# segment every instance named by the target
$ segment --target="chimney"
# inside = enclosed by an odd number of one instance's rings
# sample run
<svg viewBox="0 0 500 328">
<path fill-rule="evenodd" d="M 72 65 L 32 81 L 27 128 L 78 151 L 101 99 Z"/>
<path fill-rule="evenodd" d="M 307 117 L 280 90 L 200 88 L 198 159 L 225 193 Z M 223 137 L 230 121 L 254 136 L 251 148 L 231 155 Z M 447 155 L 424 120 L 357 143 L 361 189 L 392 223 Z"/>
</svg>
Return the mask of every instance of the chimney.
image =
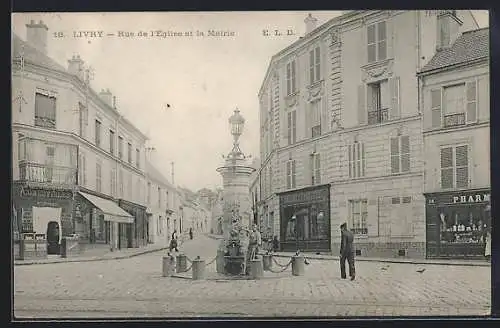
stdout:
<svg viewBox="0 0 500 328">
<path fill-rule="evenodd" d="M 41 52 L 46 55 L 47 53 L 47 41 L 48 27 L 41 20 L 37 23 L 32 19 L 29 24 L 26 24 L 27 30 L 27 42 Z"/>
<path fill-rule="evenodd" d="M 310 14 L 308 14 L 308 15 L 304 21 L 306 25 L 306 30 L 305 35 L 306 35 L 312 32 L 317 26 L 317 21 L 319 21 Z"/>
<path fill-rule="evenodd" d="M 71 74 L 75 75 L 80 79 L 83 81 L 85 80 L 85 73 L 84 62 L 80 57 L 79 55 L 74 56 L 69 60 L 68 61 L 68 72 Z"/>
<path fill-rule="evenodd" d="M 99 94 L 99 95 L 104 102 L 109 105 L 109 106 L 114 108 L 114 98 L 112 94 L 109 89 L 104 90 L 103 88 Z"/>
</svg>

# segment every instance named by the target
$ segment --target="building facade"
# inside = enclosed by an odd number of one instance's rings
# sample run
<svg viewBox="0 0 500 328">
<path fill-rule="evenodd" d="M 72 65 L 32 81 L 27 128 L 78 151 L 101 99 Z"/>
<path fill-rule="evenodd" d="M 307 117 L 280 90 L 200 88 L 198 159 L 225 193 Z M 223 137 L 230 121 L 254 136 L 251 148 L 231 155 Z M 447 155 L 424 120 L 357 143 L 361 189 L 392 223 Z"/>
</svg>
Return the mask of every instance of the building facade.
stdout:
<svg viewBox="0 0 500 328">
<path fill-rule="evenodd" d="M 486 230 L 491 227 L 491 219 L 487 210 L 490 204 L 490 158 L 489 135 L 490 131 L 489 116 L 490 111 L 489 80 L 489 30 L 485 28 L 466 32 L 462 34 L 448 47 L 438 52 L 419 74 L 420 84 L 422 88 L 420 105 L 423 116 L 423 133 L 425 165 L 424 193 L 426 200 L 426 233 L 427 257 L 482 257 L 484 253 Z"/>
<path fill-rule="evenodd" d="M 316 28 L 314 17 L 306 17 L 306 35 L 274 56 L 271 61 L 259 94 L 261 135 L 260 202 L 259 210 L 274 229 L 273 233 L 279 233 L 282 250 L 294 250 L 298 244 L 301 250 L 338 252 L 340 245 L 340 224 L 346 222 L 355 235 L 358 256 L 402 256 L 425 257 L 425 202 L 423 194 L 424 159 L 421 115 L 419 111 L 419 88 L 416 74 L 432 57 L 438 48 L 449 46 L 462 31 L 477 28 L 471 12 L 465 11 L 350 11 Z M 329 203 L 324 203 L 327 188 Z"/>
<path fill-rule="evenodd" d="M 147 179 L 146 196 L 148 223 L 148 242 L 157 245 L 168 245 L 170 241 L 174 228 L 178 226 L 179 217 L 178 208 L 179 201 L 176 189 L 150 161 L 146 161 L 146 175 Z"/>
<path fill-rule="evenodd" d="M 20 232 L 34 232 L 60 236 L 79 235 L 82 242 L 96 246 L 103 245 L 112 249 L 144 245 L 147 241 L 147 226 L 145 210 L 145 142 L 147 137 L 118 112 L 114 104 L 113 97 L 109 90 L 96 93 L 89 85 L 90 75 L 82 59 L 76 56 L 68 60 L 68 67 L 63 67 L 49 57 L 46 49 L 48 28 L 44 23 L 31 21 L 27 26 L 27 42 L 13 34 L 12 91 L 13 95 L 12 119 L 13 137 L 12 141 L 13 157 L 12 167 L 13 181 L 13 200 Z"/>
</svg>

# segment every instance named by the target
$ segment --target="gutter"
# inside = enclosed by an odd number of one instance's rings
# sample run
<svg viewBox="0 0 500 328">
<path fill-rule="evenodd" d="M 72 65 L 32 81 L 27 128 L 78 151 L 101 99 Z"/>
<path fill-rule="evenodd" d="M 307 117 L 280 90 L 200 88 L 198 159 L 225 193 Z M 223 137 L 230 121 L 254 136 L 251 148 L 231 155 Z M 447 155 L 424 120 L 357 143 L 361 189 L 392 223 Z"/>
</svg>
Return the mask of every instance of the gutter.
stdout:
<svg viewBox="0 0 500 328">
<path fill-rule="evenodd" d="M 487 62 L 489 57 L 485 56 L 486 57 L 482 57 L 468 61 L 464 62 L 457 63 L 428 70 L 419 72 L 417 72 L 416 76 L 424 76 L 438 73 L 442 72 L 456 68 L 464 67 L 465 66 L 477 64 L 483 61 Z"/>
</svg>

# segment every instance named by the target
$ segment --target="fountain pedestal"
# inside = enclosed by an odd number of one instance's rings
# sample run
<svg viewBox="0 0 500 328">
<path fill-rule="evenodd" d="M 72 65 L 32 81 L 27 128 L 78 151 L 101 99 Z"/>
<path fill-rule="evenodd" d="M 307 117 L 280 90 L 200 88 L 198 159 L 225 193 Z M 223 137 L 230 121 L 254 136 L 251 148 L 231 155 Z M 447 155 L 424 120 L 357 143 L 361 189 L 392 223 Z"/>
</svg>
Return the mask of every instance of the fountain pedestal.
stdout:
<svg viewBox="0 0 500 328">
<path fill-rule="evenodd" d="M 239 113 L 239 110 L 236 110 L 229 120 L 231 127 L 231 133 L 234 139 L 232 151 L 226 156 L 224 165 L 216 170 L 221 174 L 223 181 L 223 227 L 224 243 L 220 250 L 224 251 L 224 274 L 237 275 L 245 274 L 247 245 L 244 241 L 252 223 L 252 218 L 251 199 L 249 190 L 250 178 L 255 169 L 248 164 L 246 157 L 239 147 L 238 140 L 242 133 L 245 120 Z"/>
</svg>

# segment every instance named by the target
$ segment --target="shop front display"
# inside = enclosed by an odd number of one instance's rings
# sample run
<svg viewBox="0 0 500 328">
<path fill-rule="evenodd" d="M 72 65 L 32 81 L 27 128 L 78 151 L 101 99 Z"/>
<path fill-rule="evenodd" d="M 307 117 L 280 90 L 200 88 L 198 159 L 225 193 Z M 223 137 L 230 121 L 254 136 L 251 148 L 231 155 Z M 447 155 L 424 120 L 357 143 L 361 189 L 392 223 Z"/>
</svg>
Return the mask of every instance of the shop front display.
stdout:
<svg viewBox="0 0 500 328">
<path fill-rule="evenodd" d="M 47 254 L 52 255 L 59 254 L 61 239 L 65 236 L 69 236 L 73 234 L 74 229 L 72 221 L 73 195 L 73 191 L 65 189 L 53 188 L 49 186 L 32 186 L 22 183 L 14 183 L 12 188 L 13 192 L 13 215 L 16 220 L 16 225 L 17 235 L 26 234 L 34 234 L 46 236 L 47 248 Z"/>
<path fill-rule="evenodd" d="M 330 185 L 322 185 L 281 193 L 279 194 L 280 218 L 280 248 L 284 251 L 329 251 L 331 246 L 330 219 Z"/>
<path fill-rule="evenodd" d="M 483 258 L 486 241 L 486 235 L 491 226 L 491 218 L 489 209 L 490 205 L 490 189 L 482 189 L 480 190 L 474 190 L 426 194 L 426 212 L 427 258 Z"/>
<path fill-rule="evenodd" d="M 119 200 L 118 206 L 131 215 L 134 219 L 133 223 L 129 224 L 120 224 L 120 242 L 122 246 L 126 243 L 126 247 L 141 247 L 147 245 L 148 239 L 148 234 L 147 230 L 148 228 L 146 207 L 133 203 L 123 200 Z"/>
</svg>

